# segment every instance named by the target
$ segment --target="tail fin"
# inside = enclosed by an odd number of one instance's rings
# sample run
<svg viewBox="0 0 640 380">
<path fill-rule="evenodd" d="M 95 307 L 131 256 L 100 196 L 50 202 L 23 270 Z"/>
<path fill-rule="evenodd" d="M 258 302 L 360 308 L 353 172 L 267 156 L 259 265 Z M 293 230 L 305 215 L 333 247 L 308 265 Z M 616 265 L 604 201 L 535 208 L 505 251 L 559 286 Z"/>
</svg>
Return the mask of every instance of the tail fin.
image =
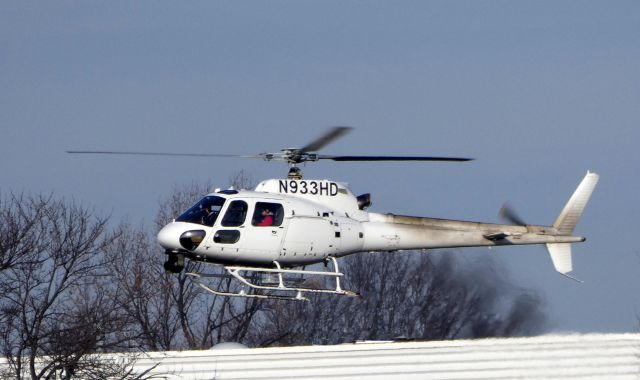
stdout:
<svg viewBox="0 0 640 380">
<path fill-rule="evenodd" d="M 552 226 L 557 230 L 560 235 L 571 235 L 576 225 L 579 220 L 586 205 L 600 177 L 595 173 L 588 171 L 586 175 L 567 203 Z"/>
<path fill-rule="evenodd" d="M 571 243 L 547 243 L 546 246 L 551 258 L 555 268 L 559 273 L 571 278 L 575 280 L 575 278 L 569 276 L 566 274 L 572 271 L 572 264 Z"/>
<path fill-rule="evenodd" d="M 592 172 L 588 172 L 565 206 L 552 226 L 557 230 L 558 235 L 570 236 L 573 232 L 594 189 L 599 179 L 598 175 Z M 575 280 L 576 279 L 566 274 L 572 271 L 572 264 L 571 245 L 568 243 L 551 243 L 546 245 L 556 271 Z"/>
</svg>

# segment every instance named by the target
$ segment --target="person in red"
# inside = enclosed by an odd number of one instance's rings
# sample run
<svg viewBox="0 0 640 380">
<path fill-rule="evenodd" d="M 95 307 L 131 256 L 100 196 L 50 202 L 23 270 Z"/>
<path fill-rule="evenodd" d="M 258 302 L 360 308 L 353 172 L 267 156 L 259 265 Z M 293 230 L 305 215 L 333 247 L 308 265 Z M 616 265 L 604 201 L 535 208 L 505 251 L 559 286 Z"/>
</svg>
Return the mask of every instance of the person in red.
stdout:
<svg viewBox="0 0 640 380">
<path fill-rule="evenodd" d="M 262 219 L 258 224 L 257 222 L 256 226 L 272 226 L 273 224 L 273 214 L 270 210 L 266 209 L 265 208 L 262 212 Z"/>
</svg>

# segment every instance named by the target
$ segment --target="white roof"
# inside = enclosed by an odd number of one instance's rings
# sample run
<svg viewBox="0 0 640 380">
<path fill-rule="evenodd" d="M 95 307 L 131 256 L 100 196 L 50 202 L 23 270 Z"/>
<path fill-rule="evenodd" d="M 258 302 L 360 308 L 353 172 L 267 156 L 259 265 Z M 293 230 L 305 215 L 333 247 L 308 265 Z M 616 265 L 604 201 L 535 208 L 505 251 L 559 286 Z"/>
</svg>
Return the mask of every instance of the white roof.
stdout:
<svg viewBox="0 0 640 380">
<path fill-rule="evenodd" d="M 539 337 L 421 342 L 392 342 L 344 344 L 333 346 L 299 346 L 295 347 L 213 350 L 150 353 L 147 357 L 137 360 L 136 369 L 142 370 L 158 364 L 152 373 L 169 375 L 169 379 L 357 379 L 551 379 L 640 379 L 640 334 L 593 334 L 587 335 L 544 336 Z"/>
</svg>

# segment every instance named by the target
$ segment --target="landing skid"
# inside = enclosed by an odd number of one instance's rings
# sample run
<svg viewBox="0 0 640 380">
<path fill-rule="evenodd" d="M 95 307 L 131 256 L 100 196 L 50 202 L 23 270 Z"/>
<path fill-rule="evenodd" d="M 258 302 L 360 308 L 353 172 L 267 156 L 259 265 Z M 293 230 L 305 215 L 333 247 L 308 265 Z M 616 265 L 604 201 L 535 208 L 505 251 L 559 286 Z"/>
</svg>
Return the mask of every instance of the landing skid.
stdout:
<svg viewBox="0 0 640 380">
<path fill-rule="evenodd" d="M 225 277 L 236 279 L 244 287 L 237 292 L 230 292 L 212 288 L 204 282 L 207 278 L 222 277 L 218 274 L 186 273 L 195 283 L 205 290 L 215 295 L 236 297 L 283 300 L 308 301 L 306 293 L 327 293 L 355 297 L 360 295 L 355 292 L 342 289 L 340 280 L 345 275 L 339 271 L 337 261 L 334 257 L 330 257 L 334 269 L 330 271 L 316 271 L 288 269 L 282 269 L 278 262 L 274 261 L 275 268 L 267 268 L 232 266 L 223 266 L 226 272 Z M 321 288 L 303 287 L 298 285 L 305 277 L 314 276 L 321 279 L 333 278 L 334 286 Z M 274 284 L 254 282 L 250 281 L 265 275 L 270 276 L 275 276 Z M 250 293 L 244 289 L 252 289 L 265 291 L 268 293 Z M 301 277 L 294 279 L 285 279 L 284 275 L 298 275 Z M 245 275 L 246 271 L 253 274 L 249 276 Z"/>
</svg>

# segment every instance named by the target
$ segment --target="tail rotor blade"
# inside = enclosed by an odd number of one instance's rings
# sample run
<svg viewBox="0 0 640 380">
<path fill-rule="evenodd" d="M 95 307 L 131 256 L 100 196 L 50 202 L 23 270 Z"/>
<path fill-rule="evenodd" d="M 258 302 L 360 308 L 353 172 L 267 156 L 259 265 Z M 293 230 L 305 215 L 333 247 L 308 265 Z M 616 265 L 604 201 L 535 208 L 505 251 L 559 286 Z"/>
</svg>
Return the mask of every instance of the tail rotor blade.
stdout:
<svg viewBox="0 0 640 380">
<path fill-rule="evenodd" d="M 519 225 L 522 226 L 526 225 L 526 224 L 523 219 L 519 217 L 519 216 L 510 205 L 509 203 L 504 203 L 499 212 L 499 215 L 506 220 L 515 225 Z"/>
</svg>

